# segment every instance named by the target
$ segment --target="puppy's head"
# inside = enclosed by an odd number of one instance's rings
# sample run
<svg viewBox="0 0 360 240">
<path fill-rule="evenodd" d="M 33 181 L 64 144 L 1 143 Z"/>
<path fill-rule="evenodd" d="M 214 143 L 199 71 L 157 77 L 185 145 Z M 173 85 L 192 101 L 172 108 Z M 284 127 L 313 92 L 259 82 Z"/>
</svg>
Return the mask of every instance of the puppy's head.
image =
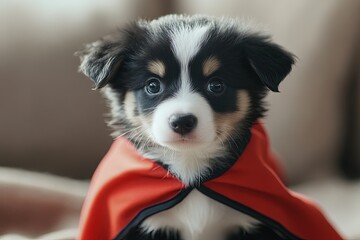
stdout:
<svg viewBox="0 0 360 240">
<path fill-rule="evenodd" d="M 115 138 L 123 133 L 140 148 L 159 147 L 173 151 L 204 152 L 218 152 L 226 146 L 226 142 L 232 141 L 241 135 L 242 129 L 248 127 L 263 114 L 262 100 L 268 89 L 278 92 L 278 85 L 290 71 L 294 60 L 292 55 L 270 41 L 269 37 L 256 32 L 245 25 L 233 20 L 198 16 L 193 17 L 170 15 L 151 21 L 139 21 L 116 33 L 86 46 L 85 50 L 79 53 L 81 60 L 80 70 L 92 80 L 97 88 L 101 88 L 110 101 L 112 116 L 110 124 L 114 129 Z"/>
</svg>

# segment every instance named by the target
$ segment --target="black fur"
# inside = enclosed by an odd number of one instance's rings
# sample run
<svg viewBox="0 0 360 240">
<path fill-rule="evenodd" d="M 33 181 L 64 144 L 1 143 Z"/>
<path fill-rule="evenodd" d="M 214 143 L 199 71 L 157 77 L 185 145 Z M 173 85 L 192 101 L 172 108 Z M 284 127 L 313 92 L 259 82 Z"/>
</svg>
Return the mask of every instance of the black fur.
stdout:
<svg viewBox="0 0 360 240">
<path fill-rule="evenodd" d="M 225 239 L 228 240 L 284 240 L 286 239 L 279 236 L 279 235 L 269 228 L 263 225 L 262 225 L 258 227 L 256 231 L 249 233 L 246 232 L 240 229 L 236 232 L 230 235 Z"/>
<path fill-rule="evenodd" d="M 154 233 L 146 233 L 139 228 L 132 229 L 124 240 L 188 240 L 190 239 L 185 239 L 181 237 L 181 233 L 173 229 L 173 230 L 167 229 L 169 230 L 160 230 Z M 252 233 L 248 233 L 240 229 L 237 231 L 226 236 L 226 240 L 286 240 L 282 238 L 272 230 L 262 225 L 258 227 L 258 230 Z"/>
<path fill-rule="evenodd" d="M 112 81 L 116 76 L 125 56 L 127 56 L 127 52 L 130 46 L 132 46 L 136 39 L 140 37 L 144 31 L 139 28 L 136 24 L 132 24 L 123 30 L 119 30 L 113 34 L 104 37 L 100 40 L 86 45 L 84 49 L 75 53 L 75 55 L 80 57 L 81 63 L 79 70 L 81 71 L 94 82 L 96 90 L 97 89 L 104 87 L 107 83 Z"/>
<path fill-rule="evenodd" d="M 143 229 L 138 228 L 134 228 L 129 232 L 124 240 L 184 240 L 186 239 L 182 239 L 180 234 L 178 231 L 169 229 L 165 231 L 166 230 L 160 230 L 154 233 L 147 233 L 142 230 Z"/>
<path fill-rule="evenodd" d="M 242 43 L 244 52 L 251 66 L 260 79 L 269 89 L 273 91 L 278 92 L 278 87 L 280 83 L 291 70 L 292 66 L 294 63 L 294 56 L 290 53 L 281 48 L 280 46 L 270 42 L 270 38 L 267 36 L 256 35 L 254 36 L 249 36 L 245 38 Z"/>
</svg>

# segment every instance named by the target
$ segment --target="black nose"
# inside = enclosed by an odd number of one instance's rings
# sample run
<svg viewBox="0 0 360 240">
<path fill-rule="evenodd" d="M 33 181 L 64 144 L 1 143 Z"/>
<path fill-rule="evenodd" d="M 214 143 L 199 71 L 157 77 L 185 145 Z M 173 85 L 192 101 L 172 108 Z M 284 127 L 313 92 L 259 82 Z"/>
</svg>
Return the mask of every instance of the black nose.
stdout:
<svg viewBox="0 0 360 240">
<path fill-rule="evenodd" d="M 172 115 L 169 120 L 169 124 L 171 128 L 173 131 L 182 135 L 184 135 L 191 132 L 196 126 L 197 124 L 197 119 L 194 115 L 190 114 L 184 115 L 178 114 L 174 114 L 176 115 Z"/>
</svg>

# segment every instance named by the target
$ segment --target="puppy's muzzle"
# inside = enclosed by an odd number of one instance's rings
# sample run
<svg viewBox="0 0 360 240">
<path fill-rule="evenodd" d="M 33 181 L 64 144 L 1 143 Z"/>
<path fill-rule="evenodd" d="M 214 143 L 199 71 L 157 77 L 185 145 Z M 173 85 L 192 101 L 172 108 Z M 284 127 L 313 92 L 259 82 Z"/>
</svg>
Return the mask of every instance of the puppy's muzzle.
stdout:
<svg viewBox="0 0 360 240">
<path fill-rule="evenodd" d="M 182 135 L 185 135 L 191 132 L 197 125 L 197 118 L 192 114 L 175 114 L 171 116 L 170 115 L 169 122 L 170 128 L 175 132 Z"/>
</svg>

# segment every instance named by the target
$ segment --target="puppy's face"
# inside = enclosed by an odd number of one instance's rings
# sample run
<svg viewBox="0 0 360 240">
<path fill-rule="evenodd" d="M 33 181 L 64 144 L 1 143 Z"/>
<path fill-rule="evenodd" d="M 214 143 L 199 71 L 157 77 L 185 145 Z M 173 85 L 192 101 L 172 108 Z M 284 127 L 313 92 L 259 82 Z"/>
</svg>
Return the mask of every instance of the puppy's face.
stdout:
<svg viewBox="0 0 360 240">
<path fill-rule="evenodd" d="M 239 55 L 233 51 L 233 46 L 226 46 L 226 41 L 214 36 L 209 40 L 210 29 L 207 25 L 193 28 L 187 27 L 175 29 L 171 32 L 157 33 L 162 36 L 161 40 L 155 39 L 151 42 L 141 39 L 139 46 L 141 51 L 133 51 L 130 55 L 132 59 L 124 59 L 123 72 L 119 77 L 120 81 L 111 83 L 112 88 L 122 90 L 125 86 L 127 90 L 124 100 L 124 110 L 129 121 L 134 124 L 142 126 L 141 130 L 152 142 L 174 150 L 196 150 L 208 146 L 215 141 L 223 141 L 245 116 L 250 104 L 250 98 L 246 88 L 247 83 L 239 84 L 238 76 L 248 75 L 246 68 L 232 62 Z"/>
<path fill-rule="evenodd" d="M 104 87 L 104 92 L 110 101 L 113 120 L 109 123 L 115 128 L 115 137 L 124 134 L 141 148 L 158 146 L 173 151 L 208 152 L 224 150 L 228 143 L 239 138 L 244 128 L 249 128 L 256 119 L 262 116 L 264 109 L 261 101 L 268 89 L 276 92 L 280 82 L 289 72 L 294 61 L 291 55 L 278 46 L 270 42 L 268 37 L 257 33 L 241 23 L 227 19 L 219 19 L 200 16 L 192 17 L 176 16 L 172 15 L 149 22 L 140 21 L 122 31 L 89 45 L 80 54 L 82 63 L 80 69 L 95 82 L 98 89 Z"/>
</svg>

